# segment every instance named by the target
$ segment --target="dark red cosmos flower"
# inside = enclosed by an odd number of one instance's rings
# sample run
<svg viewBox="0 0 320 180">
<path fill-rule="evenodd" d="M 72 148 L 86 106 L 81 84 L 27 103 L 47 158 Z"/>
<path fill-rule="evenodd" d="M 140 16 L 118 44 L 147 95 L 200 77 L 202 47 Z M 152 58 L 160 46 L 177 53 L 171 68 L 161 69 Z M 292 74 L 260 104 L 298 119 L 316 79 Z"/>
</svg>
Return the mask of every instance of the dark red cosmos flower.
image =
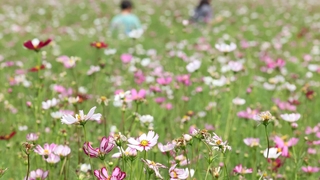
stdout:
<svg viewBox="0 0 320 180">
<path fill-rule="evenodd" d="M 97 48 L 97 49 L 106 48 L 109 46 L 103 42 L 94 42 L 90 44 L 91 46 Z"/>
<path fill-rule="evenodd" d="M 311 100 L 314 98 L 314 91 L 309 89 L 308 89 L 306 93 L 305 94 L 308 99 Z"/>
<path fill-rule="evenodd" d="M 30 40 L 24 43 L 24 47 L 25 47 L 30 50 L 33 50 L 37 52 L 42 48 L 48 45 L 48 44 L 53 40 L 49 39 L 45 41 L 41 41 L 37 39 L 32 39 L 34 40 Z"/>
<path fill-rule="evenodd" d="M 16 133 L 16 131 L 11 132 L 10 134 L 2 136 L 0 136 L 0 140 L 8 140 L 12 138 Z"/>
<path fill-rule="evenodd" d="M 40 70 L 45 69 L 45 66 L 43 65 L 39 66 L 36 66 L 29 69 L 30 72 L 38 72 Z"/>
</svg>

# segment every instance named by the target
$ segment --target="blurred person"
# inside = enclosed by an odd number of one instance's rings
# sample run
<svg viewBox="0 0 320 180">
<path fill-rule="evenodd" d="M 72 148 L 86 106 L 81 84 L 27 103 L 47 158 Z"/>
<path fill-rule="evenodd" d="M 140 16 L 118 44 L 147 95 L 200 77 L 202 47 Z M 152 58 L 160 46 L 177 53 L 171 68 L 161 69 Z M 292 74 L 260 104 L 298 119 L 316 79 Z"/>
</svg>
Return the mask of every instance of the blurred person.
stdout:
<svg viewBox="0 0 320 180">
<path fill-rule="evenodd" d="M 120 33 L 125 33 L 127 34 L 133 30 L 140 29 L 141 29 L 141 26 L 139 18 L 136 15 L 132 14 L 133 5 L 131 1 L 129 0 L 122 0 L 121 5 L 120 3 L 121 13 L 117 15 L 114 17 L 113 18 L 111 22 L 111 30 L 113 31 L 117 31 Z"/>
<path fill-rule="evenodd" d="M 200 1 L 197 7 L 195 8 L 194 15 L 192 16 L 190 21 L 192 22 L 209 23 L 211 22 L 213 14 L 213 11 L 210 5 L 211 0 L 200 0 Z"/>
</svg>

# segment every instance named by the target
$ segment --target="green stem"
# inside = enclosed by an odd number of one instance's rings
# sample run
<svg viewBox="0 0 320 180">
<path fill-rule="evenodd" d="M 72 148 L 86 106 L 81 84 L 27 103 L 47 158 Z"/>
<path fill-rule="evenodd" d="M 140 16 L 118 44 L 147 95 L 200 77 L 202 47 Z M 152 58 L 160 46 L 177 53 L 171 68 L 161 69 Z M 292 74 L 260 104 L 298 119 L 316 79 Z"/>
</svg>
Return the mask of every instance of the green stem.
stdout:
<svg viewBox="0 0 320 180">
<path fill-rule="evenodd" d="M 267 125 L 265 125 L 265 132 L 267 140 L 267 160 L 269 156 L 269 148 L 270 146 L 268 133 L 267 129 Z"/>
<path fill-rule="evenodd" d="M 88 157 L 89 155 L 89 162 L 91 169 L 92 177 L 94 177 L 93 170 L 93 166 L 91 162 L 91 158 L 89 154 Z M 85 125 L 82 125 L 84 132 L 85 143 L 86 142 L 88 142 L 86 136 L 86 132 Z M 87 150 L 88 152 L 88 149 Z"/>
<path fill-rule="evenodd" d="M 187 165 L 190 173 L 191 170 L 190 165 L 190 163 L 188 158 L 188 154 L 185 148 L 184 152 L 187 160 Z M 189 179 L 192 177 L 188 176 L 188 180 Z"/>
<path fill-rule="evenodd" d="M 30 156 L 31 155 L 27 154 L 27 171 L 26 178 L 27 180 L 29 176 L 30 166 Z"/>
<path fill-rule="evenodd" d="M 227 165 L 225 159 L 227 158 L 223 157 L 224 161 L 225 173 L 227 177 L 228 180 L 230 179 L 229 176 L 227 168 Z M 224 155 L 225 155 L 225 154 L 224 153 Z"/>
<path fill-rule="evenodd" d="M 208 174 L 210 169 L 210 165 L 209 165 L 206 171 L 205 180 L 207 180 Z"/>
</svg>

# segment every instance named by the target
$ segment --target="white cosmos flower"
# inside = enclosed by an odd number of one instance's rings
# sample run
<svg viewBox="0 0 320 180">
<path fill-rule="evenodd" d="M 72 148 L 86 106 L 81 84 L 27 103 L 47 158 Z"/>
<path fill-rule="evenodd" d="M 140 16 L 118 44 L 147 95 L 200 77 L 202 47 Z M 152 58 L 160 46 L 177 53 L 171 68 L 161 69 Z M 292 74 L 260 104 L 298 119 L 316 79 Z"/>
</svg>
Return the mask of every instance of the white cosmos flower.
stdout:
<svg viewBox="0 0 320 180">
<path fill-rule="evenodd" d="M 63 114 L 59 111 L 55 112 L 51 112 L 50 114 L 52 118 L 56 119 L 60 119 L 61 118 Z"/>
<path fill-rule="evenodd" d="M 291 114 L 281 114 L 280 117 L 284 120 L 290 122 L 295 122 L 299 120 L 301 116 L 299 113 L 293 113 Z"/>
<path fill-rule="evenodd" d="M 100 120 L 101 116 L 101 114 L 100 113 L 94 114 L 96 107 L 92 107 L 86 116 L 83 111 L 84 110 L 80 110 L 78 115 L 77 113 L 74 117 L 68 114 L 63 115 L 61 119 L 61 122 L 65 124 L 83 124 L 87 122 L 85 121 L 92 120 L 96 120 L 96 121 Z"/>
<path fill-rule="evenodd" d="M 51 99 L 53 100 L 49 100 L 42 102 L 42 108 L 44 109 L 48 109 L 55 106 L 59 103 L 59 100 L 55 98 Z"/>
<path fill-rule="evenodd" d="M 229 67 L 232 71 L 237 72 L 241 71 L 243 68 L 243 64 L 239 62 L 235 61 L 230 61 L 228 64 Z"/>
<path fill-rule="evenodd" d="M 157 133 L 156 135 L 154 131 L 149 131 L 147 135 L 145 134 L 143 134 L 138 138 L 137 139 L 131 138 L 128 139 L 128 146 L 135 149 L 139 151 L 143 151 L 143 150 L 147 151 L 151 149 L 151 148 L 157 144 L 157 141 L 159 137 Z"/>
<path fill-rule="evenodd" d="M 245 102 L 245 99 L 242 99 L 238 97 L 236 97 L 236 98 L 232 100 L 233 104 L 237 105 L 241 105 L 245 104 L 246 100 Z"/>
<path fill-rule="evenodd" d="M 201 65 L 201 61 L 197 60 L 194 61 L 189 63 L 186 67 L 187 71 L 190 73 L 192 73 L 199 69 Z"/>
<path fill-rule="evenodd" d="M 89 171 L 90 169 L 91 171 L 91 165 L 89 164 L 81 164 L 80 169 L 80 171 L 85 172 L 85 173 Z"/>
<path fill-rule="evenodd" d="M 140 28 L 141 29 L 135 29 L 129 32 L 128 35 L 130 38 L 137 39 L 141 37 L 144 32 L 144 30 Z"/>
<path fill-rule="evenodd" d="M 152 123 L 154 119 L 154 117 L 150 115 L 143 115 L 139 118 L 141 123 L 143 124 L 148 123 Z"/>
<path fill-rule="evenodd" d="M 282 153 L 283 152 L 279 152 L 278 149 L 279 148 L 269 148 L 269 154 L 267 158 L 268 148 L 263 152 L 265 153 L 263 153 L 265 158 L 277 159 Z"/>
<path fill-rule="evenodd" d="M 234 43 L 229 44 L 231 45 L 228 44 L 222 43 L 220 44 L 216 44 L 215 47 L 217 49 L 221 52 L 227 53 L 230 52 L 234 51 L 237 47 L 238 46 Z"/>
<path fill-rule="evenodd" d="M 115 49 L 106 49 L 104 52 L 105 55 L 112 55 L 116 53 L 118 51 Z"/>
</svg>

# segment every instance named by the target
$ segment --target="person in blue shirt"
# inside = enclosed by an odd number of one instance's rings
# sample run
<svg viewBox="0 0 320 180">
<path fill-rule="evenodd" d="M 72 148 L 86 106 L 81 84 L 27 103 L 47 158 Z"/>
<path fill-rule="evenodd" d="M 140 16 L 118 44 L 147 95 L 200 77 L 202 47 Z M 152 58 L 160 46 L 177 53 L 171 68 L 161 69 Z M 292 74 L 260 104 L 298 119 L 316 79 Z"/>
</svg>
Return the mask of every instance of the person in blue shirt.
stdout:
<svg viewBox="0 0 320 180">
<path fill-rule="evenodd" d="M 212 0 L 200 0 L 200 1 L 198 5 L 195 9 L 194 14 L 191 18 L 191 22 L 209 23 L 212 19 L 213 13 L 212 7 L 211 9 L 210 2 Z"/>
<path fill-rule="evenodd" d="M 133 6 L 132 2 L 129 0 L 123 0 L 120 5 L 121 11 L 122 12 L 114 17 L 113 18 L 111 22 L 111 29 L 112 31 L 116 31 L 120 33 L 124 33 L 127 34 L 131 31 L 133 30 L 140 29 L 141 27 L 140 21 L 138 17 L 136 15 L 132 14 L 132 10 Z"/>
</svg>

